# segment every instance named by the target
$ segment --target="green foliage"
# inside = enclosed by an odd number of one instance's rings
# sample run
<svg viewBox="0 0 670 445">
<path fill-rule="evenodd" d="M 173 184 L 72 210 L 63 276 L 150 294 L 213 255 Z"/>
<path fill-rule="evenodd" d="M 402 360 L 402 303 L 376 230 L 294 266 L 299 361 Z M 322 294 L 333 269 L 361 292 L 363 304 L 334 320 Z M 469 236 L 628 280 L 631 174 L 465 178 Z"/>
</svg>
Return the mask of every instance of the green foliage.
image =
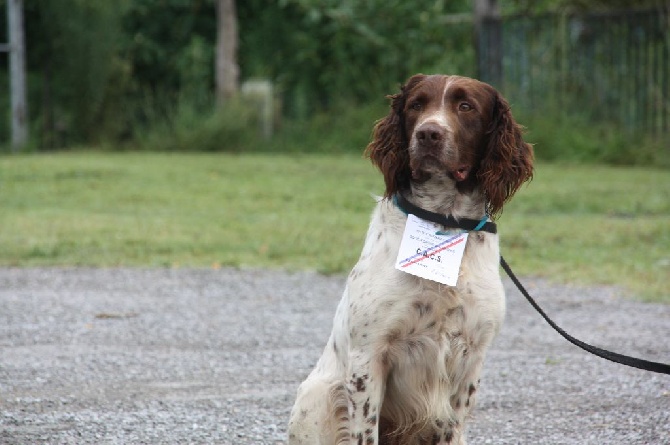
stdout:
<svg viewBox="0 0 670 445">
<path fill-rule="evenodd" d="M 670 141 L 667 136 L 642 136 L 628 132 L 621 128 L 606 122 L 599 123 L 577 113 L 568 115 L 552 109 L 530 115 L 519 112 L 516 117 L 527 127 L 526 139 L 534 145 L 536 158 L 550 161 L 604 163 L 616 165 L 650 165 L 666 168 L 670 167 Z"/>
<path fill-rule="evenodd" d="M 166 111 L 155 118 L 149 118 L 144 127 L 135 131 L 136 137 L 132 146 L 143 150 L 164 151 L 199 151 L 206 152 L 219 151 L 236 152 L 252 150 L 256 151 L 260 143 L 258 132 L 259 123 L 257 114 L 255 110 L 239 100 L 231 101 L 221 108 L 213 111 L 202 111 L 195 107 L 191 101 L 186 100 Z M 146 110 L 154 110 L 156 106 L 148 103 Z"/>
<path fill-rule="evenodd" d="M 258 0 L 239 3 L 241 27 L 241 65 L 245 76 L 266 76 L 275 80 L 283 91 L 289 115 L 303 117 L 316 109 L 331 107 L 343 98 L 360 102 L 366 102 L 396 88 L 398 84 L 415 72 L 456 72 L 468 75 L 474 71 L 470 25 L 446 25 L 446 14 L 470 11 L 470 2 L 463 0 L 453 2 L 426 0 L 407 2 L 403 0 L 354 2 L 303 0 L 288 0 L 270 3 Z"/>
<path fill-rule="evenodd" d="M 568 16 L 564 14 L 546 14 L 540 17 L 512 17 L 505 19 L 503 39 L 510 49 L 505 58 L 504 92 L 513 104 L 515 111 L 528 116 L 522 120 L 530 129 L 532 139 L 538 142 L 538 153 L 548 159 L 581 161 L 586 160 L 622 164 L 669 165 L 668 103 L 667 96 L 669 69 L 667 62 L 668 40 L 663 36 L 668 24 L 653 11 L 624 12 L 601 15 Z"/>
<path fill-rule="evenodd" d="M 258 77 L 272 80 L 277 94 L 277 133 L 271 141 L 259 141 L 257 113 L 241 100 L 215 112 L 213 71 L 216 23 L 215 0 L 124 0 L 105 2 L 81 0 L 36 0 L 24 2 L 28 48 L 29 108 L 34 148 L 51 149 L 87 144 L 100 146 L 161 150 L 327 152 L 359 151 L 367 144 L 373 122 L 387 112 L 384 95 L 396 92 L 399 85 L 413 72 L 441 72 L 471 75 L 476 71 L 471 24 L 454 22 L 452 14 L 469 13 L 473 7 L 470 0 L 386 0 L 354 1 L 326 0 L 249 0 L 237 3 L 240 32 L 239 61 L 243 80 Z M 668 140 L 642 138 L 634 141 L 606 124 L 592 124 L 596 116 L 567 116 L 564 110 L 533 110 L 529 119 L 521 119 L 530 129 L 529 138 L 537 143 L 538 156 L 546 159 L 668 165 Z M 544 0 L 534 3 L 522 0 L 500 3 L 504 13 L 563 11 L 586 3 L 579 0 Z M 9 141 L 9 96 L 0 94 L 0 141 Z M 0 58 L 0 85 L 7 85 L 6 58 Z M 591 4 L 595 10 L 625 3 L 602 1 Z M 543 77 L 551 76 L 545 63 L 532 63 Z M 509 91 L 513 104 L 526 94 Z M 515 115 L 532 112 L 515 105 Z M 583 81 L 580 87 L 589 88 L 593 81 Z M 7 30 L 0 16 L 0 34 Z M 0 0 L 2 16 L 6 0 Z"/>
<path fill-rule="evenodd" d="M 633 7 L 637 9 L 643 9 L 656 8 L 661 9 L 665 6 L 663 0 L 636 0 L 634 3 L 629 0 L 507 0 L 500 3 L 503 14 L 521 14 L 526 15 L 547 12 L 586 12 L 607 11 L 629 9 Z"/>
<path fill-rule="evenodd" d="M 129 0 L 129 4 L 122 19 L 122 28 L 125 38 L 121 51 L 133 67 L 133 76 L 141 91 L 148 90 L 155 94 L 169 96 L 174 101 L 180 93 L 195 94 L 192 100 L 201 100 L 204 95 L 211 94 L 213 86 L 213 47 L 216 36 L 216 18 L 213 0 Z"/>
<path fill-rule="evenodd" d="M 271 139 L 267 140 L 261 136 L 259 111 L 239 97 L 213 112 L 203 112 L 198 110 L 187 101 L 183 102 L 178 106 L 162 112 L 154 118 L 150 117 L 143 127 L 135 129 L 136 139 L 128 147 L 142 150 L 161 151 L 209 151 L 271 153 L 361 153 L 369 141 L 374 122 L 387 112 L 388 106 L 382 99 L 373 104 L 355 107 L 343 107 L 324 112 L 318 112 L 309 118 L 286 120 Z M 154 104 L 148 104 L 145 109 L 156 109 L 161 108 Z"/>
<path fill-rule="evenodd" d="M 3 149 L 2 145 L 6 142 L 8 143 L 11 139 L 11 113 L 10 94 L 0 94 L 0 153 Z M 0 87 L 2 87 L 9 84 L 9 77 L 6 69 L 0 71 Z M 0 70 L 4 65 L 0 63 Z"/>
<path fill-rule="evenodd" d="M 290 152 L 299 153 L 361 153 L 369 142 L 374 122 L 385 115 L 387 111 L 387 104 L 380 102 L 364 106 L 349 108 L 344 107 L 326 112 L 320 112 L 308 119 L 298 120 L 292 120 L 285 123 L 279 134 L 263 146 L 276 153 Z"/>
<path fill-rule="evenodd" d="M 119 24 L 124 2 L 91 2 L 83 0 L 36 0 L 25 4 L 25 24 L 27 47 L 27 65 L 32 74 L 29 78 L 29 109 L 36 118 L 33 127 L 39 129 L 41 134 L 39 145 L 46 148 L 53 148 L 80 142 L 96 140 L 99 136 L 105 106 L 109 104 L 106 94 L 108 87 L 120 70 L 117 55 L 118 43 L 121 38 Z"/>
<path fill-rule="evenodd" d="M 25 4 L 25 19 L 27 32 L 30 105 L 33 133 L 38 134 L 37 145 L 43 148 L 59 148 L 85 142 L 91 143 L 145 141 L 142 133 L 150 122 L 163 129 L 185 120 L 184 115 L 201 112 L 205 121 L 212 112 L 214 47 L 216 35 L 215 1 L 211 0 L 124 0 L 116 2 L 92 2 L 81 0 L 36 0 Z M 419 0 L 411 5 L 402 1 L 339 2 L 333 1 L 284 0 L 274 1 L 249 0 L 237 3 L 240 29 L 239 57 L 243 78 L 262 77 L 273 81 L 289 116 L 304 118 L 316 112 L 341 108 L 343 103 L 365 103 L 383 96 L 415 71 L 448 71 L 471 74 L 473 57 L 468 25 L 445 25 L 445 16 L 450 13 L 470 11 L 469 1 Z M 9 139 L 8 128 L 2 124 L 0 134 Z"/>
<path fill-rule="evenodd" d="M 108 2 L 81 0 L 35 0 L 24 3 L 24 19 L 26 31 L 29 107 L 34 144 L 42 149 L 62 148 L 83 143 L 123 142 L 135 137 L 133 131 L 168 108 L 173 108 L 186 96 L 191 105 L 203 112 L 210 105 L 213 87 L 213 44 L 216 26 L 213 0 L 123 0 Z M 9 140 L 8 96 L 0 95 L 0 116 L 7 116 L 0 124 L 0 140 Z M 0 15 L 0 30 L 5 31 L 3 0 Z M 0 83 L 7 85 L 6 70 L 1 70 Z M 148 104 L 156 105 L 157 109 L 146 109 Z M 0 66 L 6 67 L 6 60 L 2 58 Z"/>
</svg>

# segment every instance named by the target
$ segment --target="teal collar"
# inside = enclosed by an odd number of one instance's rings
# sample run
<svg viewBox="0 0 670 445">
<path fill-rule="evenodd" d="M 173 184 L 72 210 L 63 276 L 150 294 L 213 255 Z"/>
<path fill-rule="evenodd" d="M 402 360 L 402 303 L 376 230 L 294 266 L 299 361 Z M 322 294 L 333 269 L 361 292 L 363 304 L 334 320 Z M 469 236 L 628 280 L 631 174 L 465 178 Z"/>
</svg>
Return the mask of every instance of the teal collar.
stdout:
<svg viewBox="0 0 670 445">
<path fill-rule="evenodd" d="M 482 231 L 495 234 L 497 230 L 496 224 L 488 221 L 489 216 L 486 213 L 480 220 L 463 218 L 457 219 L 450 215 L 449 216 L 429 211 L 410 203 L 402 194 L 398 193 L 392 197 L 393 202 L 400 210 L 406 214 L 412 214 L 424 220 L 439 224 L 447 228 L 461 229 L 467 231 Z"/>
</svg>

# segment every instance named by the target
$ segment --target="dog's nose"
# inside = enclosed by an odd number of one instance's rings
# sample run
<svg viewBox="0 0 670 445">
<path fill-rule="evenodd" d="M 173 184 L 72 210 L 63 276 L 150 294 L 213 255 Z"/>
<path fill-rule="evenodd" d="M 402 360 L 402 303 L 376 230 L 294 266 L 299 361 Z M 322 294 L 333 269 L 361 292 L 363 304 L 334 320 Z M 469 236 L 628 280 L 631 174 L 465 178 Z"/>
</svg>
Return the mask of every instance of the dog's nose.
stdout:
<svg viewBox="0 0 670 445">
<path fill-rule="evenodd" d="M 440 144 L 445 140 L 446 134 L 446 130 L 441 126 L 435 123 L 428 122 L 422 125 L 417 129 L 416 136 L 420 144 L 424 145 L 429 146 Z"/>
</svg>

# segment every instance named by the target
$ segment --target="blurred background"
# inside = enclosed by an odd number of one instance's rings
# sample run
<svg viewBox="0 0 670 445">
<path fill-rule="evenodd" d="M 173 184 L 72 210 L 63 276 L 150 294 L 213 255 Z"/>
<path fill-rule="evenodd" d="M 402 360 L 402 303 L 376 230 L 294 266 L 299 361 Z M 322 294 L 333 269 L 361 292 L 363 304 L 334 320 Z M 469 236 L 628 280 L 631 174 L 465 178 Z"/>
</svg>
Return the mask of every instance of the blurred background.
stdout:
<svg viewBox="0 0 670 445">
<path fill-rule="evenodd" d="M 541 159 L 669 166 L 670 100 L 670 19 L 666 0 L 518 0 L 499 2 L 488 0 L 369 0 L 365 1 L 305 0 L 129 0 L 105 1 L 77 0 L 0 0 L 0 36 L 8 36 L 8 2 L 23 4 L 28 139 L 18 145 L 25 151 L 44 151 L 83 147 L 111 150 L 269 152 L 361 152 L 369 139 L 372 122 L 386 113 L 388 95 L 413 73 L 452 73 L 480 78 L 501 89 L 512 105 L 517 118 L 531 130 L 528 139 L 538 145 L 537 154 Z M 0 145 L 3 151 L 12 151 L 9 52 L 0 55 Z"/>
<path fill-rule="evenodd" d="M 382 192 L 382 178 L 362 156 L 375 121 L 388 113 L 388 99 L 410 75 L 418 72 L 457 74 L 479 78 L 499 88 L 511 104 L 516 120 L 527 127 L 526 141 L 534 143 L 538 160 L 532 184 L 521 189 L 500 218 L 502 252 L 518 274 L 538 276 L 569 283 L 619 285 L 634 297 L 670 303 L 670 15 L 668 0 L 536 0 L 358 0 L 0 0 L 0 267 L 92 266 L 97 267 L 247 267 L 346 273 L 358 257 L 373 203 L 370 195 Z"/>
</svg>

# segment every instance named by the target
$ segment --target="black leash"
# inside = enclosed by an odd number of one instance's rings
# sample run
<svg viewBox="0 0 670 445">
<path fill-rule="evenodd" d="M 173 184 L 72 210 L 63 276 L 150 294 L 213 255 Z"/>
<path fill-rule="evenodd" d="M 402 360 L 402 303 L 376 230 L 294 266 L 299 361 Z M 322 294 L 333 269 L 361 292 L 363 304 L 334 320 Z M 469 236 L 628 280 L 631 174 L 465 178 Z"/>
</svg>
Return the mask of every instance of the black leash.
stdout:
<svg viewBox="0 0 670 445">
<path fill-rule="evenodd" d="M 602 358 L 621 364 L 648 371 L 666 374 L 670 374 L 670 365 L 662 363 L 654 362 L 628 356 L 599 348 L 586 343 L 571 336 L 550 319 L 530 295 L 520 282 L 502 256 L 499 261 L 505 271 L 520 291 L 539 314 L 544 318 L 546 322 L 568 341 L 584 350 Z"/>
<path fill-rule="evenodd" d="M 501 255 L 500 264 L 519 290 L 538 313 L 543 317 L 546 322 L 562 336 L 571 343 L 590 353 L 613 362 L 643 370 L 665 374 L 670 374 L 670 365 L 636 358 L 602 349 L 586 343 L 571 336 L 551 320 L 525 289 Z M 428 211 L 409 202 L 400 192 L 393 196 L 393 203 L 406 214 L 413 214 L 422 219 L 440 224 L 446 227 L 458 228 L 469 231 L 484 231 L 495 234 L 497 230 L 496 224 L 492 222 L 486 222 L 486 215 L 482 220 L 466 219 L 462 218 L 457 220 L 453 217 Z"/>
</svg>

